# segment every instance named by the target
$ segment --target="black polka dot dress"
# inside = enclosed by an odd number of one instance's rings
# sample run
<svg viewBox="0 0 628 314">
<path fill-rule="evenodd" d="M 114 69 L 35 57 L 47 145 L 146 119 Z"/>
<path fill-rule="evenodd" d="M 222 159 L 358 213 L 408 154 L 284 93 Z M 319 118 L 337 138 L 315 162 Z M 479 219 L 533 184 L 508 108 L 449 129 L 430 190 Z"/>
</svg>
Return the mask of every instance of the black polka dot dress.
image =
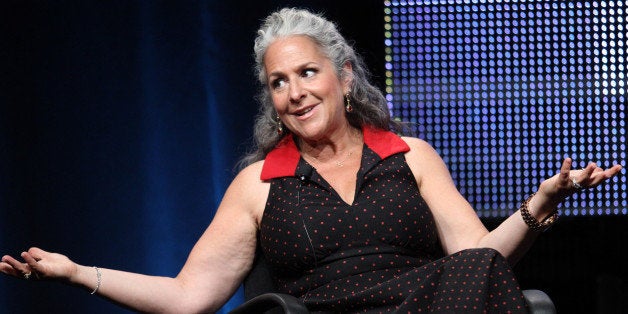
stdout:
<svg viewBox="0 0 628 314">
<path fill-rule="evenodd" d="M 512 313 L 527 312 L 522 294 L 512 271 L 507 262 L 497 251 L 490 249 L 469 249 L 447 256 L 442 255 L 432 214 L 419 193 L 417 185 L 404 157 L 409 148 L 404 141 L 393 133 L 363 128 L 365 145 L 358 177 L 356 196 L 352 204 L 345 203 L 329 184 L 300 156 L 292 138 L 288 137 L 267 156 L 262 173 L 262 180 L 270 180 L 271 186 L 260 229 L 260 245 L 272 272 L 277 290 L 301 298 L 312 312 L 355 313 L 420 313 L 425 312 L 462 313 Z"/>
</svg>

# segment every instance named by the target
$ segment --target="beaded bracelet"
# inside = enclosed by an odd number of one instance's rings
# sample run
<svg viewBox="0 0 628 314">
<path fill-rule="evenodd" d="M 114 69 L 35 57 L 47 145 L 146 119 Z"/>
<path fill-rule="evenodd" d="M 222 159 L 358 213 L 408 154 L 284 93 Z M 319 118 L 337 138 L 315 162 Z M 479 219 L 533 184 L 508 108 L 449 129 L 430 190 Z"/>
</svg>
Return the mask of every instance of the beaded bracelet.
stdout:
<svg viewBox="0 0 628 314">
<path fill-rule="evenodd" d="M 528 226 L 531 230 L 539 232 L 539 231 L 543 231 L 547 230 L 550 226 L 554 224 L 559 215 L 555 212 L 551 215 L 550 215 L 545 218 L 540 222 L 535 219 L 530 213 L 528 208 L 529 202 L 536 193 L 532 193 L 521 205 L 519 208 L 522 217 L 524 221 Z"/>
<path fill-rule="evenodd" d="M 101 278 L 102 276 L 100 271 L 98 267 L 94 266 L 92 267 L 96 270 L 97 282 L 95 289 L 89 294 L 94 294 L 98 291 L 101 285 Z"/>
</svg>

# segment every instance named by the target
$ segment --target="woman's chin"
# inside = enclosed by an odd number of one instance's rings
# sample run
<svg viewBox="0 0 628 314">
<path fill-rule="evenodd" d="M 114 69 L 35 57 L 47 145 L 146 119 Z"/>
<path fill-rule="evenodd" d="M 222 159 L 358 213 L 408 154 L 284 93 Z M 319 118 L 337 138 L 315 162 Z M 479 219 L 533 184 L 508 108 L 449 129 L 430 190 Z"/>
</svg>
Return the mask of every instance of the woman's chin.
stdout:
<svg viewBox="0 0 628 314">
<path fill-rule="evenodd" d="M 294 132 L 296 136 L 304 140 L 309 141 L 316 141 L 321 139 L 325 137 L 327 135 L 320 129 L 315 129 L 305 128 L 307 129 L 302 129 L 295 132 Z"/>
</svg>

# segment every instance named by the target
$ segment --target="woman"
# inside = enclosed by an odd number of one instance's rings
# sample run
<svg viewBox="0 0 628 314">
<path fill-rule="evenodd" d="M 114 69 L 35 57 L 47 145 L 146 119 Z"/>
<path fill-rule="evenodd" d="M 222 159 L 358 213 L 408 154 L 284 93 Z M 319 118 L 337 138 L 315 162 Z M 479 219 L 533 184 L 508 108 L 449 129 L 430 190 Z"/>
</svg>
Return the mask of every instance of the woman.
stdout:
<svg viewBox="0 0 628 314">
<path fill-rule="evenodd" d="M 254 130 L 259 147 L 242 161 L 246 165 L 228 188 L 213 220 L 192 250 L 183 268 L 175 278 L 158 277 L 79 265 L 62 255 L 35 248 L 21 254 L 22 262 L 8 255 L 1 258 L 0 271 L 14 277 L 56 280 L 83 287 L 91 292 L 138 311 L 189 313 L 215 311 L 230 297 L 250 270 L 258 245 L 273 269 L 277 289 L 301 298 L 311 310 L 343 312 L 358 311 L 477 310 L 516 311 L 525 309 L 517 284 L 504 257 L 512 264 L 525 252 L 541 229 L 550 225 L 558 204 L 577 190 L 596 186 L 620 172 L 620 165 L 604 170 L 592 164 L 581 170 L 570 170 L 571 159 L 564 160 L 559 174 L 541 183 L 538 192 L 522 204 L 521 209 L 490 233 L 486 230 L 471 207 L 457 191 L 442 160 L 428 144 L 418 139 L 398 136 L 389 131 L 392 124 L 382 94 L 367 81 L 364 65 L 331 23 L 318 16 L 302 10 L 284 9 L 269 16 L 259 31 L 255 44 L 257 69 L 262 87 L 262 109 Z"/>
</svg>

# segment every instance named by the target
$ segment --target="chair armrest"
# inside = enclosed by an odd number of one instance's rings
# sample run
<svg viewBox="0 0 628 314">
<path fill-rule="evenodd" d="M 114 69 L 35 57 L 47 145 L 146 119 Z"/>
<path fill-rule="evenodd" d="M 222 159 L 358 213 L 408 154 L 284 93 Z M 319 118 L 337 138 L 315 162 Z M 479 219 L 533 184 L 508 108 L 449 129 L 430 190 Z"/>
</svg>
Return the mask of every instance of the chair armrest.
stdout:
<svg viewBox="0 0 628 314">
<path fill-rule="evenodd" d="M 266 293 L 248 300 L 228 313 L 233 314 L 260 313 L 265 312 L 276 307 L 281 307 L 286 314 L 305 314 L 309 312 L 303 303 L 297 298 L 288 294 L 272 293 Z"/>
<path fill-rule="evenodd" d="M 530 313 L 537 314 L 556 314 L 556 309 L 552 301 L 548 295 L 544 292 L 540 290 L 533 289 L 523 290 L 524 298 L 530 310 Z"/>
<path fill-rule="evenodd" d="M 290 295 L 277 293 L 266 293 L 253 298 L 247 301 L 228 313 L 233 314 L 262 313 L 279 306 L 287 314 L 307 314 L 309 312 L 302 302 L 297 298 Z M 530 309 L 530 313 L 537 314 L 556 314 L 555 306 L 549 296 L 541 290 L 529 289 L 523 291 L 524 298 Z"/>
</svg>

